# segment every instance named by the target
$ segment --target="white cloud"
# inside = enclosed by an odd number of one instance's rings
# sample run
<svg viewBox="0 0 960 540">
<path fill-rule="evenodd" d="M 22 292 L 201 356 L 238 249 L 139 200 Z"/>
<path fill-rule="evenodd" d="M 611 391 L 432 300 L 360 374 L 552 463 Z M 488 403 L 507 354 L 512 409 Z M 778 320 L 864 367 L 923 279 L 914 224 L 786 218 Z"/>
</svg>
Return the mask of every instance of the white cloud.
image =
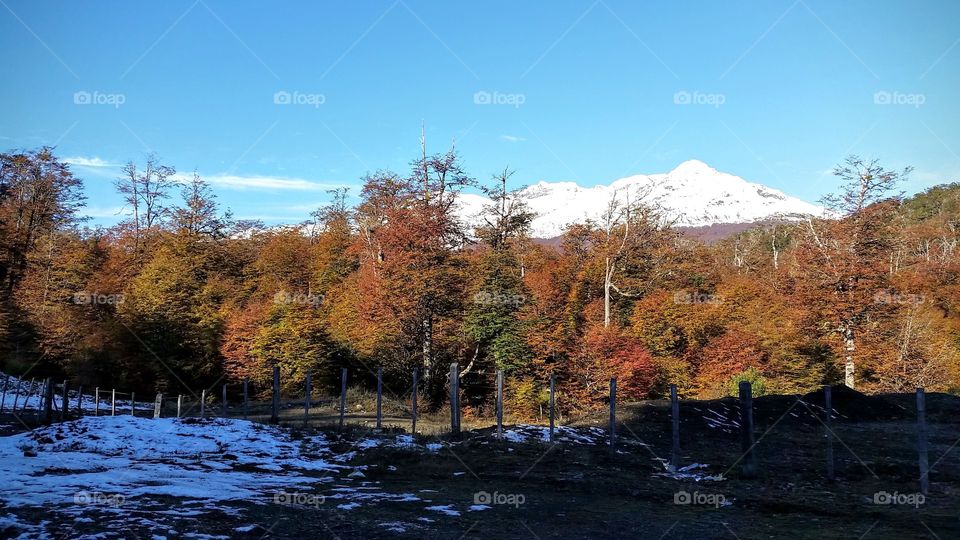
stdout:
<svg viewBox="0 0 960 540">
<path fill-rule="evenodd" d="M 300 178 L 291 177 L 273 176 L 222 174 L 207 175 L 201 174 L 201 178 L 213 185 L 227 189 L 242 190 L 252 189 L 257 190 L 314 191 L 325 191 L 342 187 L 349 187 L 349 184 L 316 182 Z M 122 164 L 113 162 L 97 157 L 74 156 L 65 158 L 64 162 L 97 176 L 116 176 Z M 179 172 L 173 176 L 173 180 L 180 183 L 188 183 L 193 176 L 192 172 Z"/>
<path fill-rule="evenodd" d="M 112 168 L 119 167 L 122 165 L 115 163 L 113 163 L 98 157 L 90 157 L 77 156 L 73 157 L 67 157 L 63 159 L 66 164 L 89 168 Z"/>
<path fill-rule="evenodd" d="M 217 175 L 201 175 L 202 179 L 213 185 L 231 189 L 243 190 L 248 189 L 273 190 L 311 191 L 324 191 L 346 186 L 348 184 L 315 182 L 299 178 L 268 176 L 244 176 L 224 174 Z M 192 175 L 178 174 L 177 180 L 182 182 L 189 181 Z"/>
<path fill-rule="evenodd" d="M 500 135 L 499 139 L 509 142 L 513 143 L 526 141 L 527 139 L 523 137 L 516 136 L 510 135 Z"/>
</svg>

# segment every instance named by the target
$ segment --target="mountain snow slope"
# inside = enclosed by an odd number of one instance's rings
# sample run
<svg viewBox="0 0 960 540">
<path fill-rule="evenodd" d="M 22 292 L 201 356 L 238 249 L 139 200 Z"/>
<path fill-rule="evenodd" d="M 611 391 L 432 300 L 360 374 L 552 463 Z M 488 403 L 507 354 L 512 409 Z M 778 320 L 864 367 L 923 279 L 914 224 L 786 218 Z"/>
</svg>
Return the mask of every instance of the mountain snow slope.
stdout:
<svg viewBox="0 0 960 540">
<path fill-rule="evenodd" d="M 825 216 L 825 209 L 763 185 L 749 182 L 737 176 L 717 171 L 701 161 L 689 160 L 667 173 L 631 176 L 617 180 L 608 185 L 585 188 L 571 182 L 541 182 L 524 188 L 521 193 L 537 216 L 533 221 L 532 236 L 536 238 L 552 238 L 560 235 L 568 224 L 584 222 L 588 219 L 599 220 L 614 195 L 620 201 L 643 199 L 646 203 L 661 207 L 667 218 L 674 221 L 677 227 L 700 227 L 718 224 L 741 224 L 775 219 L 794 220 L 809 216 Z M 475 226 L 482 223 L 481 211 L 491 201 L 482 195 L 461 194 L 459 214 L 468 225 Z"/>
</svg>

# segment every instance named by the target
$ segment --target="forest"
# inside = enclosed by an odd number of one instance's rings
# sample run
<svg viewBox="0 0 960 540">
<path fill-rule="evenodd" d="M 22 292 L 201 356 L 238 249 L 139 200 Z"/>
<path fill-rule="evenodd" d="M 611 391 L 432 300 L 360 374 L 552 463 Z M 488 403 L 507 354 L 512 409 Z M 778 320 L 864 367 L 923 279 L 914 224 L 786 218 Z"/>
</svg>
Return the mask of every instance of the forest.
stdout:
<svg viewBox="0 0 960 540">
<path fill-rule="evenodd" d="M 281 368 L 285 392 L 301 392 L 307 371 L 317 387 L 336 393 L 340 368 L 349 366 L 353 385 L 369 385 L 381 366 L 387 388 L 407 392 L 413 368 L 418 368 L 426 403 L 441 406 L 449 364 L 459 363 L 466 411 L 490 411 L 495 370 L 507 373 L 506 406 L 514 416 L 534 415 L 545 400 L 550 376 L 556 376 L 559 408 L 569 410 L 603 406 L 611 376 L 626 400 L 662 397 L 671 383 L 687 398 L 713 398 L 734 394 L 739 380 L 752 381 L 755 395 L 805 392 L 826 384 L 845 383 L 863 392 L 960 391 L 960 184 L 945 184 L 906 198 L 899 190 L 911 170 L 887 170 L 878 161 L 851 156 L 835 168 L 836 193 L 824 199 L 831 217 L 764 223 L 716 242 L 704 243 L 673 226 L 663 211 L 640 198 L 614 198 L 599 221 L 570 225 L 561 237 L 548 242 L 529 237 L 532 214 L 516 190 L 508 190 L 509 169 L 478 182 L 455 151 L 416 157 L 407 171 L 378 171 L 363 178 L 359 194 L 340 189 L 304 223 L 280 227 L 232 217 L 203 177 L 183 174 L 153 154 L 128 163 L 114 184 L 127 206 L 116 227 L 91 227 L 84 215 L 83 181 L 51 147 L 0 153 L 0 366 L 6 373 L 68 378 L 78 384 L 172 393 L 249 379 L 266 393 L 273 365 Z M 480 189 L 491 198 L 480 227 L 469 227 L 456 216 L 458 193 Z"/>
</svg>

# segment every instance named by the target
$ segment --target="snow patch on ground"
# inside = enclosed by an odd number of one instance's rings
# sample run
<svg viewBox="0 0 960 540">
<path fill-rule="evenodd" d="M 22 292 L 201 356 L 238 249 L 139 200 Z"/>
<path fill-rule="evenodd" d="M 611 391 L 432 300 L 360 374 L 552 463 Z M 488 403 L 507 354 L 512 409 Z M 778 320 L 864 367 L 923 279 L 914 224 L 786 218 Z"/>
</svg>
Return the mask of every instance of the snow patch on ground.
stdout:
<svg viewBox="0 0 960 540">
<path fill-rule="evenodd" d="M 699 470 L 708 468 L 707 464 L 695 463 L 675 469 L 664 461 L 663 465 L 666 471 L 661 473 L 654 473 L 654 476 L 671 478 L 679 480 L 693 480 L 697 482 L 706 481 L 722 481 L 727 480 L 722 473 L 717 475 L 709 475 L 704 472 L 696 472 Z"/>
<path fill-rule="evenodd" d="M 553 442 L 579 444 L 597 444 L 605 440 L 606 434 L 601 428 L 594 427 L 584 428 L 577 428 L 566 426 L 557 426 L 554 431 Z M 503 438 L 509 442 L 515 443 L 538 442 L 551 442 L 549 427 L 521 424 L 503 430 Z"/>
<path fill-rule="evenodd" d="M 208 512 L 239 515 L 237 502 L 259 504 L 282 502 L 289 490 L 310 492 L 313 485 L 326 482 L 346 468 L 324 459 L 331 454 L 323 436 L 296 441 L 280 428 L 238 420 L 155 419 L 93 416 L 0 439 L 0 501 L 7 510 L 18 509 L 28 513 L 33 508 L 67 514 L 81 523 L 91 517 L 105 529 L 109 523 L 140 519 L 142 525 L 156 531 L 165 530 L 171 525 Z M 172 511 L 169 496 L 181 500 Z"/>
<path fill-rule="evenodd" d="M 438 512 L 451 516 L 459 516 L 460 512 L 454 509 L 452 505 L 437 505 L 433 506 L 429 506 L 424 509 L 428 510 Z"/>
</svg>

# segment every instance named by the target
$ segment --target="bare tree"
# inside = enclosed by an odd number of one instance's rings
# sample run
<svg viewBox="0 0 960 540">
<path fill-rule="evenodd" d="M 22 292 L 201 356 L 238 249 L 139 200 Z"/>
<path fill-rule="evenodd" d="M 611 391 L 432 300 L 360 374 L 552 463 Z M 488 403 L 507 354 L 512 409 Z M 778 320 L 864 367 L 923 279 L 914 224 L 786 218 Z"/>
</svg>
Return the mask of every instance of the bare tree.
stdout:
<svg viewBox="0 0 960 540">
<path fill-rule="evenodd" d="M 123 176 L 117 179 L 114 184 L 133 214 L 130 223 L 134 231 L 135 247 L 138 251 L 141 246 L 143 234 L 159 224 L 168 213 L 168 209 L 165 204 L 169 191 L 175 182 L 173 178 L 176 172 L 175 168 L 161 164 L 156 154 L 149 154 L 142 170 L 131 160 L 122 169 Z"/>
<path fill-rule="evenodd" d="M 182 186 L 181 195 L 184 201 L 184 206 L 173 210 L 173 221 L 178 228 L 192 235 L 198 236 L 202 235 L 217 238 L 223 237 L 230 221 L 230 212 L 221 217 L 218 213 L 218 208 L 215 195 L 208 184 L 195 171 L 190 182 Z"/>
<path fill-rule="evenodd" d="M 611 320 L 611 305 L 613 292 L 626 297 L 638 296 L 640 292 L 636 290 L 629 290 L 627 285 L 618 286 L 618 278 L 637 286 L 636 279 L 628 279 L 630 274 L 649 272 L 655 265 L 650 264 L 656 246 L 666 238 L 670 225 L 656 206 L 645 202 L 651 190 L 643 189 L 631 195 L 627 189 L 622 202 L 619 193 L 614 193 L 600 218 L 599 243 L 604 259 L 604 326 L 609 327 Z"/>
<path fill-rule="evenodd" d="M 830 209 L 845 216 L 851 216 L 857 214 L 870 205 L 888 198 L 901 199 L 904 192 L 895 192 L 896 187 L 913 171 L 912 167 L 906 167 L 900 171 L 887 170 L 880 166 L 877 159 L 867 160 L 855 155 L 851 155 L 846 158 L 842 164 L 835 166 L 833 174 L 841 179 L 840 193 L 824 196 L 820 201 Z"/>
<path fill-rule="evenodd" d="M 509 248 L 511 241 L 525 239 L 529 233 L 530 226 L 535 216 L 522 196 L 522 189 L 508 191 L 506 186 L 508 179 L 515 173 L 506 167 L 502 172 L 494 176 L 495 186 L 482 188 L 485 194 L 491 199 L 492 203 L 485 206 L 483 219 L 485 224 L 478 232 L 481 238 L 494 250 L 501 250 Z"/>
</svg>

